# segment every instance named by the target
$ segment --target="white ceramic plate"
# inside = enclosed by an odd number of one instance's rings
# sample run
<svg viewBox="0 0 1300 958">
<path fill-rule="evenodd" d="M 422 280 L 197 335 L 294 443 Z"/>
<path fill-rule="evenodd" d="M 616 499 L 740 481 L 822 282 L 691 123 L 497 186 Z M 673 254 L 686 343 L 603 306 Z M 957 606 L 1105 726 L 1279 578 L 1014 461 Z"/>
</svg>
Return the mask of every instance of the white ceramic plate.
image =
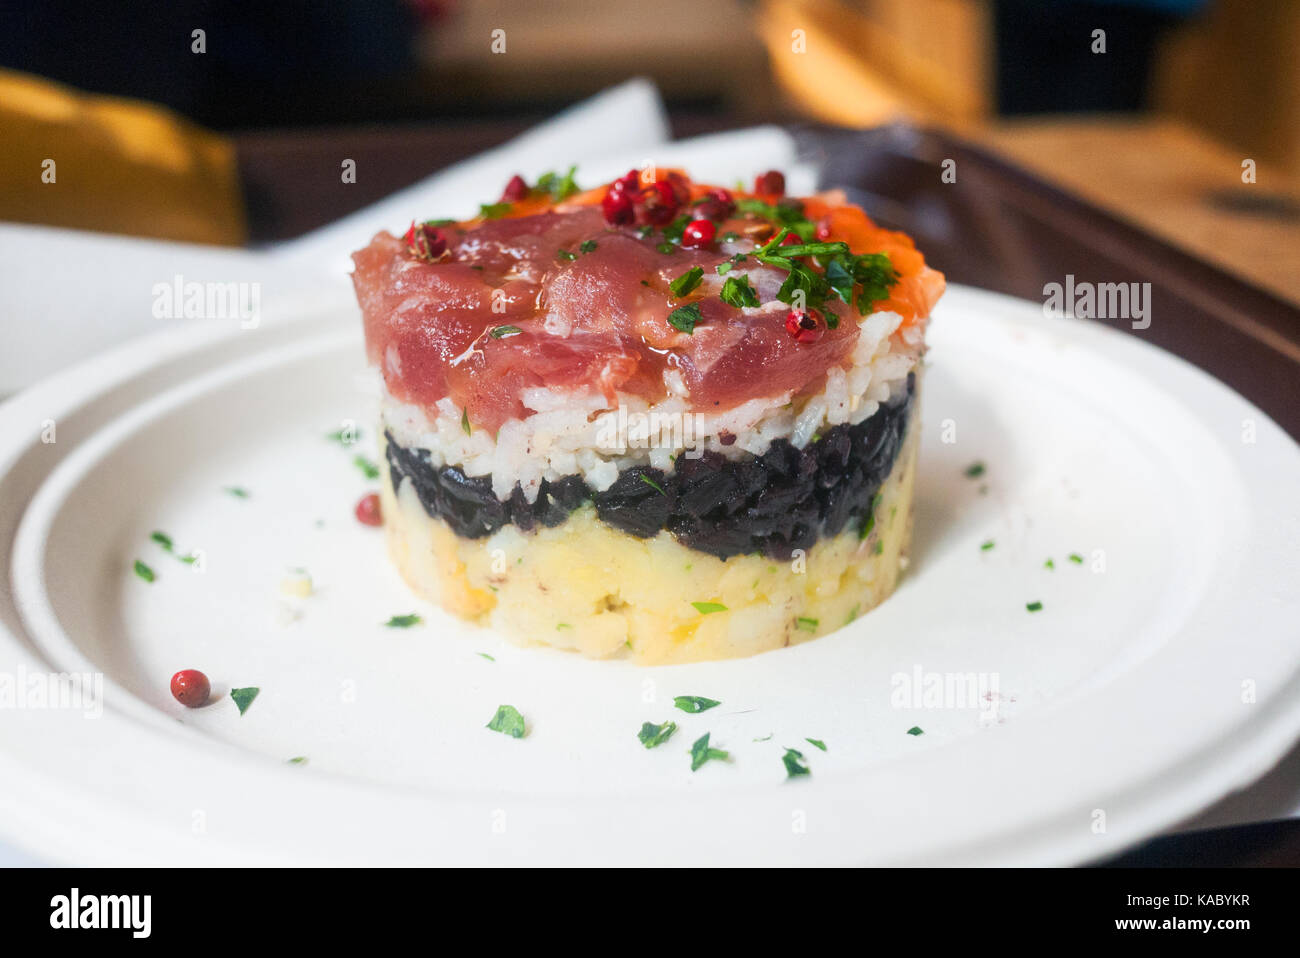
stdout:
<svg viewBox="0 0 1300 958">
<path fill-rule="evenodd" d="M 375 452 L 354 307 L 280 318 L 248 332 L 202 322 L 133 344 L 62 375 L 0 407 L 0 559 L 13 596 L 0 595 L 0 674 L 91 671 L 105 674 L 102 716 L 71 709 L 12 709 L 0 745 L 0 819 L 13 841 L 47 859 L 80 863 L 463 863 L 467 864 L 1066 863 L 1108 856 L 1260 776 L 1300 733 L 1300 607 L 1295 588 L 1300 449 L 1257 409 L 1207 375 L 1135 338 L 1076 320 L 1045 320 L 1039 306 L 953 287 L 932 324 L 913 563 L 899 591 L 879 609 L 829 637 L 748 660 L 650 669 L 513 646 L 415 601 L 385 560 L 381 534 L 352 519 L 354 501 L 372 486 L 350 460 Z M 261 693 L 242 718 L 228 697 L 192 712 L 170 699 L 167 679 L 180 667 L 205 670 L 218 690 L 257 685 Z M 997 681 L 997 692 L 973 702 L 923 696 L 924 682 L 972 673 Z M 293 566 L 308 569 L 318 590 L 286 625 L 278 582 Z M 518 741 L 484 729 L 499 703 L 513 703 L 528 717 L 529 735 Z M 733 760 L 689 771 L 688 745 L 707 730 Z M 655 751 L 637 743 L 641 722 L 674 719 L 680 731 Z M 149 541 L 156 529 L 206 557 L 197 572 Z M 351 417 L 366 431 L 360 449 L 343 449 L 323 437 Z M 671 707 L 682 693 L 721 699 L 720 708 L 690 716 Z M 801 749 L 813 775 L 786 781 L 783 747 Z M 426 624 L 402 631 L 380 623 L 416 611 Z M 151 585 L 131 573 L 137 557 L 158 572 Z M 898 698 L 919 672 L 915 709 Z M 44 421 L 56 423 L 56 442 L 39 441 Z"/>
</svg>

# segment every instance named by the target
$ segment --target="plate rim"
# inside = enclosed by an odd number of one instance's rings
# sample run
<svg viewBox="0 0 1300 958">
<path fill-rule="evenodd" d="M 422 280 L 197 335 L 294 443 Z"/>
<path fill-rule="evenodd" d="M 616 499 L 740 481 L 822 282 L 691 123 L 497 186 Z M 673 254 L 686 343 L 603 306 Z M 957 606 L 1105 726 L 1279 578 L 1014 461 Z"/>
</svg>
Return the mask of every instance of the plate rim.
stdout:
<svg viewBox="0 0 1300 958">
<path fill-rule="evenodd" d="M 1149 808 L 1156 799 L 1147 797 L 1148 813 L 1143 825 L 1127 824 L 1116 839 L 1083 855 L 1083 843 L 1077 841 L 1068 847 L 1058 842 L 1039 840 L 1033 860 L 1056 863 L 1084 860 L 1110 855 L 1147 836 L 1152 828 L 1180 820 L 1263 772 L 1280 758 L 1294 742 L 1300 722 L 1300 670 L 1296 670 L 1289 683 L 1270 696 L 1270 711 L 1278 713 L 1261 720 L 1258 715 L 1252 717 L 1254 747 L 1246 748 L 1240 740 L 1220 741 L 1201 745 L 1195 754 L 1183 756 L 1183 763 L 1209 764 L 1220 771 L 1218 781 L 1222 782 L 1225 767 L 1232 769 L 1229 782 L 1197 789 L 1184 785 L 1182 803 L 1166 795 L 1164 812 L 1157 814 Z M 15 436 L 19 413 L 75 385 L 71 395 L 105 387 L 118 382 L 123 355 L 137 361 L 125 364 L 142 376 L 179 356 L 210 351 L 213 345 L 225 343 L 233 333 L 213 331 L 197 334 L 192 330 L 168 330 L 145 338 L 78 365 L 0 405 L 0 482 L 5 481 L 16 457 L 5 455 Z M 1070 325 L 1062 328 L 1090 330 L 1083 334 L 1085 340 L 1094 332 L 1099 335 L 1095 342 L 1128 340 L 1128 345 L 1113 347 L 1124 353 L 1132 346 L 1134 354 L 1169 364 L 1168 368 L 1201 378 L 1214 389 L 1220 390 L 1247 408 L 1286 443 L 1293 458 L 1300 463 L 1300 449 L 1281 428 L 1248 400 L 1233 391 L 1210 374 L 1159 348 L 1132 336 L 1083 320 L 1059 320 Z M 1042 321 L 1041 305 L 969 287 L 952 286 L 959 304 L 968 301 L 978 307 L 1021 314 L 1028 321 L 1028 309 L 1032 307 Z M 1023 860 L 1027 844 L 1000 857 L 986 848 L 973 847 L 966 853 L 958 851 L 942 857 L 944 861 L 1010 863 Z M 279 337 L 289 342 L 305 331 L 309 334 L 324 323 L 313 315 L 321 310 L 318 302 L 304 307 L 304 315 L 279 327 L 286 332 Z M 845 803 L 853 804 L 854 796 L 842 794 L 840 783 L 828 783 L 820 787 L 825 794 L 827 809 L 843 808 Z M 233 746 L 212 742 L 225 755 L 221 760 L 235 767 L 246 766 L 252 757 Z M 547 822 L 539 822 L 538 828 L 549 831 L 562 826 L 567 817 L 571 824 L 573 809 L 551 807 Z M 4 546 L 0 561 L 5 569 L 5 583 L 8 587 L 14 540 L 3 533 L 7 527 L 0 515 L 0 533 Z M 20 639 L 6 629 L 0 639 L 0 657 L 14 648 L 21 649 Z M 330 786 L 341 785 L 345 791 L 387 789 L 369 784 L 340 780 Z M 1006 841 L 1006 837 L 991 836 L 986 834 L 967 843 L 973 846 Z M 264 772 L 276 772 L 266 781 L 270 783 L 289 782 L 283 776 L 283 770 L 266 768 Z M 0 766 L 12 765 L 13 757 L 0 742 Z M 7 812 L 16 814 L 16 800 L 0 802 Z M 257 858 L 257 849 L 241 848 L 241 855 Z M 919 760 L 936 761 L 934 755 L 905 760 L 909 763 Z M 24 836 L 17 835 L 15 844 L 25 845 Z M 715 846 L 709 854 L 715 860 L 720 851 Z M 46 842 L 31 849 L 38 852 L 50 844 Z M 722 791 L 714 794 L 731 798 L 732 792 Z M 542 807 L 552 803 L 534 799 L 534 803 Z M 859 859 L 850 856 L 840 863 L 848 864 Z M 254 354 L 268 347 L 252 345 Z M 1129 783 L 1130 790 L 1142 787 L 1142 783 Z M 316 773 L 313 780 L 332 777 Z M 39 831 L 27 816 L 33 828 L 28 837 Z M 1288 708 L 1284 707 L 1289 700 L 1298 703 Z M 856 782 L 844 785 L 852 791 Z M 85 402 L 91 395 L 86 393 L 80 401 Z M 1148 792 L 1155 786 L 1144 783 Z M 954 316 L 944 321 L 961 321 Z M 182 747 L 194 744 L 187 740 Z M 215 752 L 209 758 L 218 759 Z"/>
</svg>

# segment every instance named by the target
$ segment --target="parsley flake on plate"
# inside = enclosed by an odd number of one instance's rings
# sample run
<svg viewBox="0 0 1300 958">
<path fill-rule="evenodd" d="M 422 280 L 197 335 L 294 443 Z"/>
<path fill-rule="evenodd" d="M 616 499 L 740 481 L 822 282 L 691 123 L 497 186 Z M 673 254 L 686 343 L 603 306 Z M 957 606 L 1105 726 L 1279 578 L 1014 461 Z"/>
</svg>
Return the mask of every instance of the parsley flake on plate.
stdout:
<svg viewBox="0 0 1300 958">
<path fill-rule="evenodd" d="M 1042 601 L 1034 601 L 1026 604 L 1026 609 L 1030 612 L 1037 612 L 1042 610 L 1043 606 Z"/>
<path fill-rule="evenodd" d="M 809 776 L 811 773 L 805 761 L 803 754 L 797 750 L 790 748 L 786 748 L 782 757 L 787 774 L 787 778 L 793 778 L 803 776 Z"/>
<path fill-rule="evenodd" d="M 346 428 L 342 428 L 326 434 L 325 438 L 329 440 L 345 446 L 353 444 L 361 438 L 361 430 L 355 427 L 350 427 Z"/>
<path fill-rule="evenodd" d="M 691 758 L 691 770 L 695 771 L 710 760 L 727 760 L 730 752 L 710 747 L 710 733 L 706 733 L 693 743 L 690 750 Z"/>
<path fill-rule="evenodd" d="M 983 475 L 986 470 L 985 464 L 981 461 L 974 462 L 965 469 L 964 474 L 967 478 L 977 478 Z"/>
<path fill-rule="evenodd" d="M 239 714 L 243 716 L 249 707 L 258 695 L 261 689 L 257 687 L 245 687 L 243 688 L 232 688 L 230 691 L 230 696 L 239 710 Z"/>
<path fill-rule="evenodd" d="M 824 742 L 825 741 L 811 738 L 807 738 L 804 740 L 824 752 L 828 751 L 828 749 Z"/>
<path fill-rule="evenodd" d="M 697 714 L 708 710 L 722 704 L 718 701 L 700 696 L 675 696 L 674 701 L 674 706 L 684 712 L 691 714 Z"/>
<path fill-rule="evenodd" d="M 503 704 L 499 706 L 495 714 L 485 728 L 519 739 L 523 738 L 526 733 L 524 717 L 517 709 L 510 705 Z"/>
<path fill-rule="evenodd" d="M 919 736 L 924 734 L 924 731 L 918 726 L 913 726 L 912 728 L 908 729 L 906 734 L 913 736 Z"/>
<path fill-rule="evenodd" d="M 395 628 L 408 628 L 413 626 L 422 624 L 422 617 L 417 614 L 393 615 L 387 622 L 383 623 L 386 627 Z"/>
<path fill-rule="evenodd" d="M 242 499 L 246 499 L 250 498 L 250 493 L 244 488 L 236 486 L 230 486 L 228 487 L 224 487 L 224 491 L 229 495 L 235 498 Z"/>
<path fill-rule="evenodd" d="M 499 339 L 506 338 L 521 334 L 522 330 L 519 327 L 511 325 L 496 326 L 490 331 L 490 336 L 495 339 Z"/>
<path fill-rule="evenodd" d="M 379 477 L 380 472 L 376 464 L 366 457 L 358 454 L 353 459 L 353 463 L 363 474 L 368 479 L 375 479 Z"/>
<path fill-rule="evenodd" d="M 144 581 L 150 583 L 155 581 L 156 575 L 152 568 L 137 558 L 134 562 L 133 568 L 135 575 Z"/>
<path fill-rule="evenodd" d="M 668 740 L 677 730 L 677 724 L 671 721 L 667 721 L 658 725 L 648 722 L 644 722 L 638 734 L 638 738 L 645 748 L 650 749 L 662 744 Z"/>
</svg>

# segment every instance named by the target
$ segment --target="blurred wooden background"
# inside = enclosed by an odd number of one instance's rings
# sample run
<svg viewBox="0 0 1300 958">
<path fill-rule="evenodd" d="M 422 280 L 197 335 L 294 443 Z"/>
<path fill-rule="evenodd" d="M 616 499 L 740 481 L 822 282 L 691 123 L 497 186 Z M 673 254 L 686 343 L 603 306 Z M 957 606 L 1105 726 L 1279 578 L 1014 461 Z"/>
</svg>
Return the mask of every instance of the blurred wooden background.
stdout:
<svg viewBox="0 0 1300 958">
<path fill-rule="evenodd" d="M 280 216 L 283 206 L 315 202 L 311 143 L 348 141 L 357 152 L 387 141 L 409 143 L 412 128 L 443 144 L 453 132 L 470 152 L 628 76 L 646 75 L 659 84 L 680 133 L 811 119 L 861 128 L 896 121 L 941 127 L 998 153 L 1149 231 L 1297 303 L 1300 294 L 1300 0 L 709 0 L 548 0 L 544 4 L 502 0 L 283 0 L 273 12 L 258 5 L 213 7 L 204 0 L 173 0 L 164 8 L 90 7 L 80 19 L 62 16 L 62 0 L 9 0 L 0 10 L 0 73 L 0 125 L 7 148 L 0 162 L 0 218 L 225 243 L 266 235 L 258 226 L 310 219 Z M 28 173 L 55 141 L 78 162 L 67 167 L 56 204 Z M 266 189 L 232 158 L 232 140 L 240 158 L 287 175 L 300 162 L 301 196 Z M 196 160 L 174 166 L 160 191 L 157 152 L 121 147 L 164 135 Z M 196 57 L 189 49 L 190 24 L 208 23 L 208 52 Z M 247 210 L 221 216 L 242 183 Z M 1097 25 L 1107 29 L 1105 54 L 1088 50 Z M 1243 182 L 1244 161 L 1252 161 L 1255 182 Z M 186 120 L 224 133 L 224 144 Z"/>
</svg>

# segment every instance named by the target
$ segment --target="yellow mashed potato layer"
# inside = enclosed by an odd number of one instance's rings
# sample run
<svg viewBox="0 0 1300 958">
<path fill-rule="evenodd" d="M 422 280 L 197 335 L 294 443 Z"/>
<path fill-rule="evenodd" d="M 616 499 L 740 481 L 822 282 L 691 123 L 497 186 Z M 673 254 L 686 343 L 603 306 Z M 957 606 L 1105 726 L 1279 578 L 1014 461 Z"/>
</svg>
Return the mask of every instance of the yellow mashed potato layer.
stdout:
<svg viewBox="0 0 1300 958">
<path fill-rule="evenodd" d="M 395 496 L 386 470 L 382 483 L 382 507 L 391 558 L 416 593 L 450 612 L 493 629 L 518 644 L 544 644 L 598 658 L 627 657 L 644 666 L 742 657 L 808 640 L 843 627 L 884 600 L 895 588 L 910 543 L 917 431 L 909 426 L 907 438 L 877 501 L 872 529 L 864 539 L 854 527 L 784 561 L 749 555 L 721 560 L 682 545 L 665 531 L 650 539 L 636 538 L 602 523 L 590 505 L 578 509 L 561 525 L 525 533 L 509 524 L 490 537 L 472 540 L 458 537 L 443 520 L 429 517 L 407 479 Z"/>
</svg>

